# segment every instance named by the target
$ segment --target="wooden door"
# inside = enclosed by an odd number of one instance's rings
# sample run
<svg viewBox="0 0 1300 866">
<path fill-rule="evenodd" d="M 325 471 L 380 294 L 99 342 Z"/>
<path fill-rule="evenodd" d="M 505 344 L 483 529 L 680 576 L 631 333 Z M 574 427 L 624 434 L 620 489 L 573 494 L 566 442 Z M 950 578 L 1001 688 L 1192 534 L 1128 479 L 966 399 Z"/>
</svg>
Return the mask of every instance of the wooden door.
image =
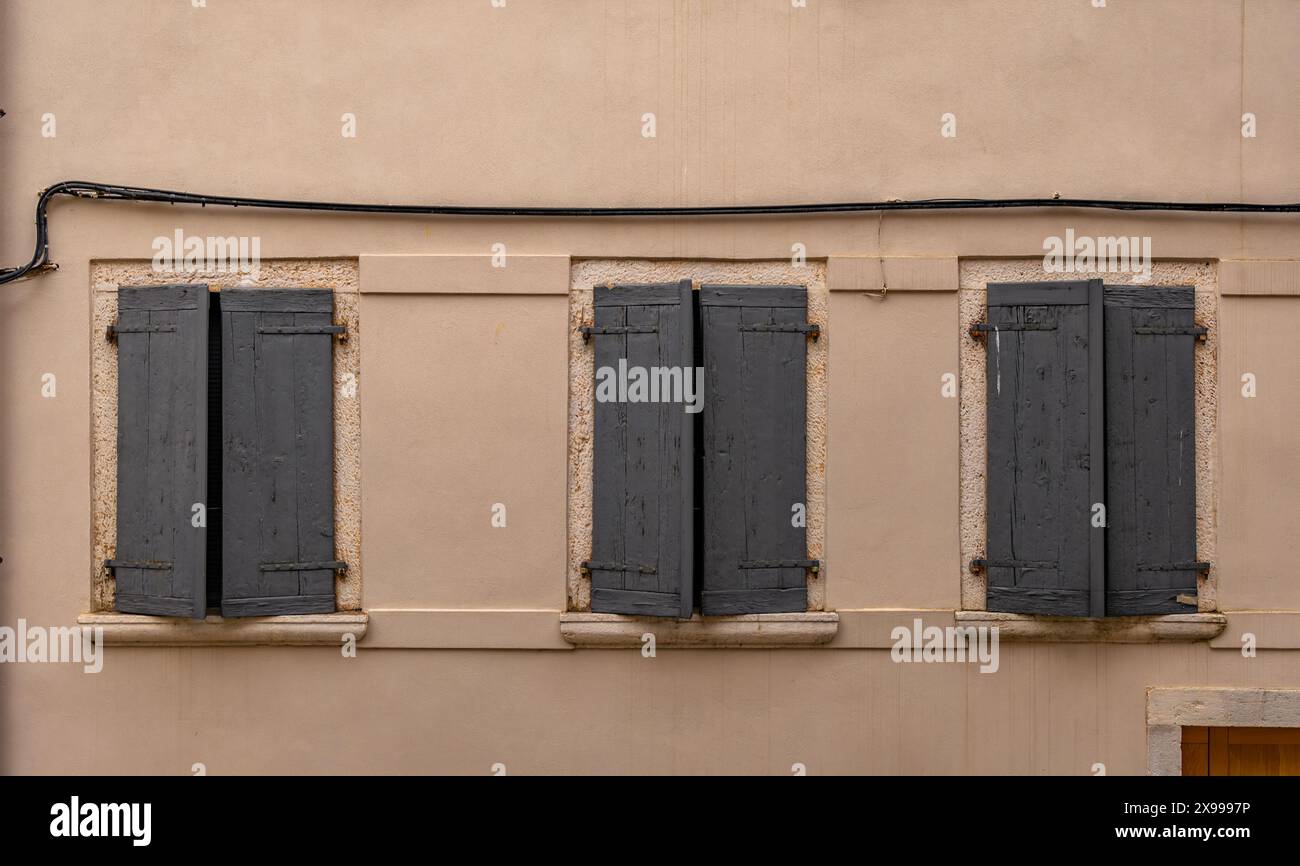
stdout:
<svg viewBox="0 0 1300 866">
<path fill-rule="evenodd" d="M 1182 743 L 1182 774 L 1188 776 L 1300 776 L 1300 728 L 1212 727 L 1184 727 Z"/>
</svg>

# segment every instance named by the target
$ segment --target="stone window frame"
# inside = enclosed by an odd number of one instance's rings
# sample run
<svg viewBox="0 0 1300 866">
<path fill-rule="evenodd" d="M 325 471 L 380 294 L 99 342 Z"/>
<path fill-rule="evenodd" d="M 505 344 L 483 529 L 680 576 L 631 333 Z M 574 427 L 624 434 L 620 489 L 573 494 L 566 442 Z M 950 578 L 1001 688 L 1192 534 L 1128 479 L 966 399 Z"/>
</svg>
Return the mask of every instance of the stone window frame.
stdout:
<svg viewBox="0 0 1300 866">
<path fill-rule="evenodd" d="M 986 369 L 984 344 L 969 335 L 970 326 L 986 319 L 987 284 L 1102 278 L 1108 285 L 1193 286 L 1196 323 L 1209 327 L 1206 341 L 1197 344 L 1195 366 L 1197 525 L 1197 558 L 1216 564 L 1218 485 L 1215 462 L 1218 447 L 1217 380 L 1219 294 L 1217 261 L 1153 260 L 1150 279 L 1143 279 L 1141 274 L 1093 272 L 1066 275 L 1044 271 L 1042 258 L 967 258 L 959 259 L 958 317 L 960 340 L 960 567 L 961 607 L 955 614 L 959 624 L 998 626 L 1002 638 L 1050 641 L 1148 642 L 1162 640 L 1209 640 L 1225 630 L 1227 619 L 1218 609 L 1218 568 L 1198 576 L 1198 609 L 1196 613 L 1129 617 L 1084 618 L 990 612 L 986 610 L 987 574 L 970 570 L 970 561 L 984 555 L 986 539 Z"/>
<path fill-rule="evenodd" d="M 360 370 L 359 271 L 357 258 L 261 260 L 257 276 L 228 272 L 155 272 L 151 260 L 92 260 L 90 264 L 91 452 L 91 533 L 89 610 L 78 617 L 79 625 L 103 627 L 104 642 L 147 645 L 281 645 L 339 644 L 349 635 L 358 640 L 366 633 L 369 617 L 362 609 L 362 573 L 360 547 Z M 323 288 L 333 292 L 335 321 L 348 327 L 348 340 L 334 342 L 334 481 L 335 555 L 350 566 L 335 578 L 336 609 L 333 613 L 234 618 L 209 615 L 203 621 L 114 612 L 115 581 L 103 564 L 115 549 L 117 469 L 117 352 L 106 336 L 107 326 L 117 319 L 117 291 L 120 286 L 174 285 L 189 283 L 208 284 L 210 292 L 230 288 Z M 355 397 L 342 396 L 345 384 Z"/>
<path fill-rule="evenodd" d="M 827 262 L 821 259 L 798 264 L 790 260 L 642 259 L 590 258 L 570 261 L 568 470 L 566 611 L 560 615 L 561 636 L 571 645 L 604 648 L 640 647 L 644 633 L 654 632 L 658 646 L 727 647 L 797 647 L 830 643 L 838 630 L 839 615 L 825 610 L 826 463 L 828 386 L 827 365 L 829 340 Z M 713 617 L 704 618 L 696 611 L 689 621 L 590 612 L 590 577 L 582 572 L 580 563 L 590 558 L 593 456 L 594 354 L 577 329 L 593 320 L 593 285 L 672 282 L 689 278 L 694 284 L 721 283 L 732 285 L 794 284 L 808 287 L 808 321 L 820 326 L 819 340 L 807 342 L 807 542 L 809 558 L 823 561 L 817 573 L 808 574 L 808 604 L 806 612 Z"/>
<path fill-rule="evenodd" d="M 1300 728 L 1300 690 L 1249 688 L 1198 688 L 1152 687 L 1146 691 L 1147 769 L 1149 775 L 1182 776 L 1182 728 L 1187 727 L 1237 727 Z"/>
</svg>

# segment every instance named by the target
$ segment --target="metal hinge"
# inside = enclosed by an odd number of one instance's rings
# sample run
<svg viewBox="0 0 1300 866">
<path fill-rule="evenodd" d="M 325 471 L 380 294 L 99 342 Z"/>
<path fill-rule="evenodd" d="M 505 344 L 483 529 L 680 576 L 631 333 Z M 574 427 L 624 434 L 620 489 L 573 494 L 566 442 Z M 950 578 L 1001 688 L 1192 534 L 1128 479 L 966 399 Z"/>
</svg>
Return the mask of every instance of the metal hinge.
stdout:
<svg viewBox="0 0 1300 866">
<path fill-rule="evenodd" d="M 588 341 L 592 335 L 637 334 L 657 333 L 657 326 L 609 326 L 597 327 L 583 325 L 578 330 L 582 334 L 584 342 Z"/>
<path fill-rule="evenodd" d="M 580 569 L 585 572 L 591 572 L 592 570 L 611 571 L 637 572 L 643 574 L 656 574 L 657 570 L 652 567 L 643 565 L 622 563 L 590 561 L 585 561 L 580 564 Z"/>
<path fill-rule="evenodd" d="M 341 561 L 309 561 L 307 562 L 268 562 L 259 564 L 259 571 L 266 572 L 293 571 L 331 570 L 344 571 L 348 570 L 348 563 Z"/>
<path fill-rule="evenodd" d="M 989 568 L 1031 568 L 1054 569 L 1058 567 L 1058 562 L 1052 561 L 1013 560 L 993 560 L 981 558 L 971 559 L 970 571 L 975 572 L 985 571 Z"/>
<path fill-rule="evenodd" d="M 174 564 L 170 561 L 146 560 L 126 560 L 108 559 L 104 561 L 104 567 L 110 571 L 119 568 L 123 568 L 153 570 L 164 570 L 171 569 Z"/>
<path fill-rule="evenodd" d="M 290 326 L 268 325 L 262 325 L 257 328 L 257 333 L 261 334 L 282 335 L 326 334 L 337 336 L 342 341 L 346 341 L 348 337 L 348 331 L 346 325 L 333 324 L 328 326 L 318 325 L 296 325 Z"/>
<path fill-rule="evenodd" d="M 1045 331 L 1056 330 L 1056 323 L 1022 323 L 992 324 L 981 322 L 970 325 L 969 334 L 974 339 L 980 339 L 989 332 L 1002 331 Z"/>
<path fill-rule="evenodd" d="M 119 334 L 126 333 L 173 333 L 177 331 L 176 325 L 158 324 L 152 324 L 137 326 L 122 326 L 117 323 L 107 325 L 106 334 L 106 339 L 115 341 Z"/>
<path fill-rule="evenodd" d="M 798 560 L 791 559 L 789 560 L 754 560 L 740 561 L 737 566 L 742 569 L 796 568 L 804 568 L 818 574 L 820 567 L 820 561 L 813 559 Z"/>
<path fill-rule="evenodd" d="M 816 324 L 742 324 L 738 326 L 738 331 L 761 332 L 787 332 L 804 333 L 816 341 L 820 335 L 820 326 Z"/>
<path fill-rule="evenodd" d="M 1202 342 L 1206 341 L 1208 333 L 1208 328 L 1203 326 L 1181 327 L 1149 326 L 1143 326 L 1133 328 L 1135 334 L 1150 335 L 1192 335 Z"/>
<path fill-rule="evenodd" d="M 1213 563 L 1201 561 L 1190 561 L 1186 562 L 1137 564 L 1136 571 L 1186 571 L 1209 572 Z"/>
</svg>

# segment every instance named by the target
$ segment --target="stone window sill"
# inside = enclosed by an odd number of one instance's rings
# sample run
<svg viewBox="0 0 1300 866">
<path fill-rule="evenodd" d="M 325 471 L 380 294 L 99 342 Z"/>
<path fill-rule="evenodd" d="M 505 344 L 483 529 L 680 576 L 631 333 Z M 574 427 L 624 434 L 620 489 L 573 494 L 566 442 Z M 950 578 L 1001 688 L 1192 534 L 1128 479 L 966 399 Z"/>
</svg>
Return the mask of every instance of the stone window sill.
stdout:
<svg viewBox="0 0 1300 866">
<path fill-rule="evenodd" d="M 958 626 L 998 626 L 999 640 L 1059 642 L 1144 643 L 1168 641 L 1206 641 L 1218 636 L 1227 626 L 1227 616 L 1217 613 L 1175 614 L 1161 616 L 1093 618 L 1058 617 L 977 611 L 957 611 L 955 617 Z"/>
<path fill-rule="evenodd" d="M 78 624 L 87 627 L 102 627 L 104 644 L 163 646 L 278 646 L 341 645 L 345 635 L 352 634 L 358 642 L 366 634 L 369 618 L 365 612 L 341 612 L 328 614 L 292 615 L 225 619 L 219 616 L 209 616 L 202 620 L 196 620 L 118 613 L 88 613 L 78 616 Z"/>
<path fill-rule="evenodd" d="M 793 648 L 823 645 L 832 641 L 838 629 L 839 615 L 832 612 L 809 612 L 805 613 L 759 614 L 704 618 L 697 614 L 686 621 L 595 613 L 565 613 L 560 616 L 560 629 L 563 639 L 574 646 L 592 648 L 618 648 L 641 647 L 643 634 L 654 634 L 656 647 Z"/>
</svg>

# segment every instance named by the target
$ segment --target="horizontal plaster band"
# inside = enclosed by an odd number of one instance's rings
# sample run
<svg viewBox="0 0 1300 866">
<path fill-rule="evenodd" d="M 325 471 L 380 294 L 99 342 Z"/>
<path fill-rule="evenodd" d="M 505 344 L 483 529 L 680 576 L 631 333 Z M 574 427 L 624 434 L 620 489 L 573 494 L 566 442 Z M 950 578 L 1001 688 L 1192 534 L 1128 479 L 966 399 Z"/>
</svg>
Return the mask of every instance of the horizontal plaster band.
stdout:
<svg viewBox="0 0 1300 866">
<path fill-rule="evenodd" d="M 363 294 L 456 294 L 567 295 L 569 286 L 569 257 L 565 255 L 528 255 L 503 253 L 500 257 L 489 255 L 363 255 L 359 256 L 360 290 Z"/>
</svg>

